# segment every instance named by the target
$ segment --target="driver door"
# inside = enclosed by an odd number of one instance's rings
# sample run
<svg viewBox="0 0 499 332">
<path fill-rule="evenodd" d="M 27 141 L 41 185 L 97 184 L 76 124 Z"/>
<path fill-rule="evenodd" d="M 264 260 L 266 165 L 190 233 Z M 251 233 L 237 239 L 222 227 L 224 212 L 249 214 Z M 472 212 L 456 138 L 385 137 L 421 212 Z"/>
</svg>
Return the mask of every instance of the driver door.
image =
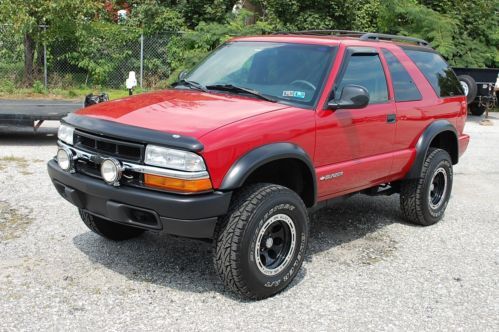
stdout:
<svg viewBox="0 0 499 332">
<path fill-rule="evenodd" d="M 317 112 L 317 131 L 315 163 L 317 168 L 318 188 L 318 195 L 326 198 L 352 192 L 382 183 L 390 174 L 394 145 L 393 147 L 396 124 L 396 110 L 394 101 L 388 85 L 384 67 L 377 49 L 368 47 L 352 47 L 346 49 L 342 65 L 336 77 L 331 98 L 339 98 L 343 87 L 349 84 L 359 85 L 367 89 L 370 97 L 369 104 L 363 109 L 345 109 L 329 110 L 326 106 Z"/>
</svg>

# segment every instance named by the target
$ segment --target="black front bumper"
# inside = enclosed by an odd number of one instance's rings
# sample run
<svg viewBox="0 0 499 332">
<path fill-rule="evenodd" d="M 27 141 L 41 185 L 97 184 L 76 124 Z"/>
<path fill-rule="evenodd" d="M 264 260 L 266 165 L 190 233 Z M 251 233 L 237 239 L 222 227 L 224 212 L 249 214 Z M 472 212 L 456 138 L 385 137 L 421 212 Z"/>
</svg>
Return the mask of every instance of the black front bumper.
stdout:
<svg viewBox="0 0 499 332">
<path fill-rule="evenodd" d="M 98 179 L 76 173 L 69 173 L 61 170 L 56 161 L 51 159 L 47 165 L 49 174 L 55 187 L 61 196 L 77 207 L 97 216 L 111 221 L 142 228 L 154 230 L 162 230 L 168 233 L 182 236 L 200 238 L 212 238 L 218 217 L 227 213 L 231 198 L 232 192 L 216 192 L 205 194 L 184 196 L 143 189 L 124 186 L 118 187 L 113 187 Z"/>
</svg>

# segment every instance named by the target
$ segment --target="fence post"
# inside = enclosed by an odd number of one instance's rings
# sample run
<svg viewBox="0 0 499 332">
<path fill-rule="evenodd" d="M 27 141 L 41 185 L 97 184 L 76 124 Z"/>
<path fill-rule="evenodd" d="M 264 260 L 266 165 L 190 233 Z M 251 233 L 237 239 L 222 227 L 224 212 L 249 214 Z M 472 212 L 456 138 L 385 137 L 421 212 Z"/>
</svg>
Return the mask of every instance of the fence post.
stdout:
<svg viewBox="0 0 499 332">
<path fill-rule="evenodd" d="M 143 71 L 144 53 L 144 37 L 142 32 L 140 39 L 140 86 L 142 89 L 143 85 Z"/>
<path fill-rule="evenodd" d="M 47 26 L 45 25 L 43 26 L 44 30 L 44 41 L 43 45 L 44 59 L 44 84 L 46 91 L 48 88 L 48 82 L 47 63 L 47 56 L 46 37 L 46 30 Z"/>
</svg>

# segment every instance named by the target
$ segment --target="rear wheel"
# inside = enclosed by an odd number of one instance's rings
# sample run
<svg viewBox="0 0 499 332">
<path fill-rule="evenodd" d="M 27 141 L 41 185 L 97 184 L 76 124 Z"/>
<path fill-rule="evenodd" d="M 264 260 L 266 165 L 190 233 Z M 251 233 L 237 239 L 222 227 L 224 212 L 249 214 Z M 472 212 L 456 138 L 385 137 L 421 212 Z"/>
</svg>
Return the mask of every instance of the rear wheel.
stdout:
<svg viewBox="0 0 499 332">
<path fill-rule="evenodd" d="M 403 214 L 408 221 L 425 226 L 431 225 L 436 223 L 442 219 L 449 200 L 452 188 L 453 176 L 452 162 L 450 156 L 445 150 L 433 148 L 430 148 L 422 168 L 420 178 L 403 181 L 401 184 L 400 201 Z"/>
<path fill-rule="evenodd" d="M 84 211 L 80 209 L 79 213 L 83 221 L 88 228 L 95 233 L 106 238 L 117 241 L 125 240 L 136 237 L 142 234 L 145 230 L 120 224 L 97 217 Z"/>
<path fill-rule="evenodd" d="M 296 193 L 287 188 L 278 185 L 268 184 L 255 184 L 242 189 L 236 196 L 227 215 L 218 226 L 214 243 L 214 263 L 216 272 L 227 287 L 246 298 L 255 299 L 261 299 L 274 295 L 287 287 L 297 274 L 303 262 L 308 240 L 308 215 L 304 203 Z"/>
</svg>

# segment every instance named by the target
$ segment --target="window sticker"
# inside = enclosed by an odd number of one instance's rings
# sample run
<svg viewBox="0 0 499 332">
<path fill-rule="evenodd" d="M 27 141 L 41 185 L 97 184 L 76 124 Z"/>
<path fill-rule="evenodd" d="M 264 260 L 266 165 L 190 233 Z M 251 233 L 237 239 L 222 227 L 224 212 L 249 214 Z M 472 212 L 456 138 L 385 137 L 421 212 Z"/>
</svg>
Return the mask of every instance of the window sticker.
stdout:
<svg viewBox="0 0 499 332">
<path fill-rule="evenodd" d="M 306 94 L 304 93 L 306 92 L 300 91 L 284 90 L 282 96 L 285 97 L 292 97 L 302 99 L 304 99 Z"/>
</svg>

